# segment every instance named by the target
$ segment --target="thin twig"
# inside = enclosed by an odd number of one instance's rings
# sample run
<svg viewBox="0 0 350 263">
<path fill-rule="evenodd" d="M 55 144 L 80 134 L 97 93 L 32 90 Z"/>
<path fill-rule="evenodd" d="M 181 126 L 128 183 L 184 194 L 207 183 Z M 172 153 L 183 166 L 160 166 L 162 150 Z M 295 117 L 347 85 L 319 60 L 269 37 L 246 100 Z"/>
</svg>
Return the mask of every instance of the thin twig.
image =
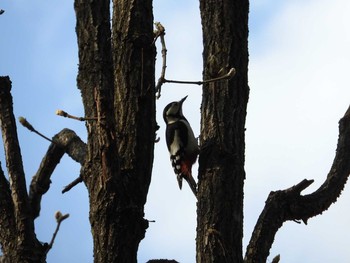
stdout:
<svg viewBox="0 0 350 263">
<path fill-rule="evenodd" d="M 218 81 L 231 79 L 236 73 L 236 72 L 235 68 L 231 68 L 228 73 L 222 76 L 216 78 L 200 81 L 186 81 L 170 80 L 164 79 L 163 82 L 165 83 L 169 83 L 186 84 L 193 84 L 200 85 L 204 84 Z"/>
<path fill-rule="evenodd" d="M 68 118 L 74 119 L 80 121 L 94 120 L 98 120 L 98 118 L 96 117 L 77 117 L 73 115 L 71 115 L 66 112 L 62 110 L 56 110 L 56 115 L 57 115 Z"/>
<path fill-rule="evenodd" d="M 46 252 L 46 255 L 52 247 L 55 239 L 59 230 L 60 226 L 63 221 L 69 217 L 69 214 L 61 215 L 63 214 L 59 211 L 58 210 L 55 214 L 55 216 L 57 223 L 56 229 L 50 242 L 48 245 Z"/>
<path fill-rule="evenodd" d="M 55 143 L 54 141 L 37 131 L 24 117 L 19 117 L 19 122 L 25 127 L 32 132 L 33 132 L 45 139 L 51 142 L 51 143 Z"/>
<path fill-rule="evenodd" d="M 152 43 L 152 45 L 154 45 L 156 41 L 161 34 L 165 34 L 165 29 L 161 24 L 160 22 L 155 22 L 154 24 L 156 28 L 156 30 L 154 32 L 154 39 Z"/>
<path fill-rule="evenodd" d="M 165 37 L 164 39 L 165 33 L 165 29 L 161 24 L 160 22 L 155 22 L 155 25 L 157 29 L 155 33 L 155 37 L 154 41 L 156 41 L 157 38 L 160 37 L 162 48 L 162 52 L 161 50 L 162 56 L 162 66 L 161 75 L 157 82 L 155 90 L 156 90 L 156 98 L 159 99 L 161 95 L 161 87 L 164 82 L 165 82 L 166 64 L 166 57 L 167 51 L 165 41 Z"/>
<path fill-rule="evenodd" d="M 159 22 L 155 22 L 156 31 L 155 32 L 155 36 L 154 40 L 152 44 L 153 45 L 158 38 L 159 37 L 161 41 L 162 49 L 161 54 L 162 52 L 162 67 L 161 74 L 158 80 L 155 88 L 156 92 L 156 98 L 159 99 L 161 95 L 161 88 L 164 83 L 188 84 L 202 85 L 204 84 L 218 81 L 231 79 L 236 73 L 236 72 L 235 68 L 231 68 L 225 75 L 218 77 L 206 80 L 200 81 L 189 81 L 173 80 L 169 80 L 165 78 L 166 70 L 167 67 L 166 62 L 167 48 L 166 50 L 165 40 L 164 35 L 165 37 L 165 29 L 161 23 Z"/>
</svg>

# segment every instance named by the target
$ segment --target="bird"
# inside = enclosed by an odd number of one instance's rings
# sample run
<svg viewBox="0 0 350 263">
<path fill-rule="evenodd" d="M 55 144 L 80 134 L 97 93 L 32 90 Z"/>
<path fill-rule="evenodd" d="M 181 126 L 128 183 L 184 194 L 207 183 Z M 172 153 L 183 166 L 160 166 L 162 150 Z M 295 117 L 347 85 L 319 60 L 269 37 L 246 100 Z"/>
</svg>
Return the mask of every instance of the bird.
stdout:
<svg viewBox="0 0 350 263">
<path fill-rule="evenodd" d="M 195 196 L 197 196 L 197 185 L 192 175 L 192 166 L 196 161 L 199 151 L 199 147 L 190 124 L 183 114 L 182 109 L 183 102 L 187 99 L 187 95 L 179 101 L 175 101 L 170 103 L 164 108 L 163 117 L 166 124 L 166 142 L 169 153 L 172 166 L 177 177 L 177 179 L 180 190 L 182 189 L 182 179 L 186 180 Z"/>
</svg>

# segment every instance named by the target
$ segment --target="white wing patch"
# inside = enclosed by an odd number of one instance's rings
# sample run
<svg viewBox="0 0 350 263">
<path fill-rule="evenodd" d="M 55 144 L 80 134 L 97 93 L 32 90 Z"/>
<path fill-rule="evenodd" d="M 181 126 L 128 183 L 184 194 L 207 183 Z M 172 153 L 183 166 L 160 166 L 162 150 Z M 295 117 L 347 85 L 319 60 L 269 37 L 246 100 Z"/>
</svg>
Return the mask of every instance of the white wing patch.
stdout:
<svg viewBox="0 0 350 263">
<path fill-rule="evenodd" d="M 180 131 L 176 130 L 175 131 L 174 140 L 170 146 L 170 155 L 171 155 L 175 156 L 178 152 L 180 150 L 181 144 L 180 146 L 181 142 L 179 139 L 179 135 L 178 132 Z"/>
</svg>

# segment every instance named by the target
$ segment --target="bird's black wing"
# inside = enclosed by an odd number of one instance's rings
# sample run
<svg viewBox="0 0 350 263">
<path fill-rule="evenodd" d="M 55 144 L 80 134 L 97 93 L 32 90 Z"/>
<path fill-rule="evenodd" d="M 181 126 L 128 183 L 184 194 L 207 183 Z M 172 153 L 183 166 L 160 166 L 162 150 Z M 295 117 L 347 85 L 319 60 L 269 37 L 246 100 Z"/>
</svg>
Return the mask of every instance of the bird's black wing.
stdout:
<svg viewBox="0 0 350 263">
<path fill-rule="evenodd" d="M 168 149 L 170 152 L 170 145 L 172 144 L 175 137 L 175 132 L 177 131 L 179 134 L 180 138 L 182 138 L 183 145 L 179 145 L 179 147 L 180 149 L 184 147 L 185 144 L 186 146 L 188 139 L 188 137 L 186 125 L 182 122 L 180 121 L 178 121 L 171 124 L 167 125 L 166 130 L 166 140 Z"/>
</svg>

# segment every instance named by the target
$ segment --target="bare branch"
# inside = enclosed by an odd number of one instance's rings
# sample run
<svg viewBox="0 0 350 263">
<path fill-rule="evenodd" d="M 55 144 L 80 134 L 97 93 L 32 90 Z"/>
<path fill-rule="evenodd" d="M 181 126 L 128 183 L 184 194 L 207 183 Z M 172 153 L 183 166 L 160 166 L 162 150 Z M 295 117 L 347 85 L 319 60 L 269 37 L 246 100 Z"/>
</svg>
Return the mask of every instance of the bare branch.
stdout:
<svg viewBox="0 0 350 263">
<path fill-rule="evenodd" d="M 161 74 L 156 85 L 156 98 L 159 99 L 161 95 L 161 88 L 164 83 L 188 84 L 201 85 L 208 83 L 231 79 L 236 73 L 236 72 L 235 68 L 230 68 L 230 69 L 225 75 L 210 79 L 201 81 L 189 81 L 173 80 L 169 80 L 165 78 L 166 69 L 167 67 L 166 62 L 167 62 L 166 58 L 167 52 L 164 35 L 165 37 L 165 29 L 161 23 L 155 21 L 155 25 L 157 30 L 155 32 L 155 36 L 154 40 L 152 44 L 156 41 L 158 37 L 159 37 L 161 41 L 162 51 L 161 50 L 162 56 L 162 67 Z"/>
<path fill-rule="evenodd" d="M 65 152 L 64 148 L 59 146 L 54 143 L 52 143 L 49 148 L 43 159 L 37 172 L 33 177 L 30 186 L 29 198 L 33 220 L 39 216 L 41 207 L 41 200 L 42 196 L 48 191 L 51 183 L 50 177 L 57 165 L 60 161 Z"/>
<path fill-rule="evenodd" d="M 297 185 L 282 191 L 271 192 L 266 202 L 266 204 L 260 216 L 253 232 L 252 237 L 248 246 L 245 258 L 245 262 L 255 262 L 266 261 L 268 255 L 276 233 L 285 221 L 290 220 L 301 220 L 306 224 L 309 218 L 320 214 L 329 208 L 330 205 L 336 201 L 344 187 L 350 173 L 350 106 L 339 124 L 339 136 L 336 155 L 331 169 L 325 181 L 318 190 L 311 194 L 303 196 L 299 194 L 313 182 L 313 180 L 304 180 Z"/>
<path fill-rule="evenodd" d="M 38 135 L 48 141 L 52 142 L 52 140 L 44 135 L 38 131 L 23 117 L 19 117 L 18 119 L 21 124 L 26 128 L 32 132 L 36 133 Z"/>
<path fill-rule="evenodd" d="M 156 22 L 155 25 L 157 29 L 156 32 L 154 42 L 155 42 L 158 37 L 160 37 L 162 48 L 162 52 L 161 50 L 162 56 L 162 69 L 160 78 L 159 78 L 155 88 L 156 92 L 156 98 L 159 99 L 161 95 L 161 87 L 164 82 L 165 82 L 166 64 L 166 57 L 167 51 L 165 43 L 165 37 L 164 39 L 165 33 L 165 28 L 158 22 Z"/>
<path fill-rule="evenodd" d="M 235 68 L 231 68 L 225 75 L 219 77 L 206 80 L 200 81 L 186 81 L 170 80 L 164 79 L 164 82 L 167 83 L 188 84 L 203 85 L 203 84 L 220 81 L 223 80 L 227 80 L 232 78 L 236 73 L 236 72 Z"/>
<path fill-rule="evenodd" d="M 40 206 L 42 195 L 44 195 L 49 189 L 51 181 L 50 179 L 53 172 L 57 165 L 60 161 L 65 152 L 74 160 L 78 162 L 83 165 L 85 159 L 86 151 L 86 144 L 72 131 L 68 129 L 63 129 L 60 133 L 56 134 L 53 138 L 53 142 L 49 147 L 47 152 L 43 158 L 39 168 L 35 176 L 33 176 L 30 187 L 29 199 L 33 218 L 38 217 L 40 212 Z"/>
<path fill-rule="evenodd" d="M 63 188 L 65 189 L 62 190 L 62 194 L 67 192 L 71 190 L 73 187 L 82 182 L 83 182 L 82 176 L 81 178 L 80 176 L 77 178 L 69 184 Z"/>
<path fill-rule="evenodd" d="M 94 120 L 98 120 L 98 118 L 96 117 L 77 117 L 73 115 L 68 114 L 68 113 L 62 110 L 57 110 L 56 113 L 56 115 L 62 116 L 68 118 L 74 119 L 80 121 Z"/>
<path fill-rule="evenodd" d="M 55 239 L 59 230 L 60 226 L 63 221 L 69 217 L 69 214 L 61 215 L 63 214 L 59 211 L 58 210 L 55 214 L 56 222 L 57 220 L 57 224 L 54 234 L 53 232 L 53 236 L 47 248 L 46 253 L 47 254 L 52 247 Z"/>
</svg>

